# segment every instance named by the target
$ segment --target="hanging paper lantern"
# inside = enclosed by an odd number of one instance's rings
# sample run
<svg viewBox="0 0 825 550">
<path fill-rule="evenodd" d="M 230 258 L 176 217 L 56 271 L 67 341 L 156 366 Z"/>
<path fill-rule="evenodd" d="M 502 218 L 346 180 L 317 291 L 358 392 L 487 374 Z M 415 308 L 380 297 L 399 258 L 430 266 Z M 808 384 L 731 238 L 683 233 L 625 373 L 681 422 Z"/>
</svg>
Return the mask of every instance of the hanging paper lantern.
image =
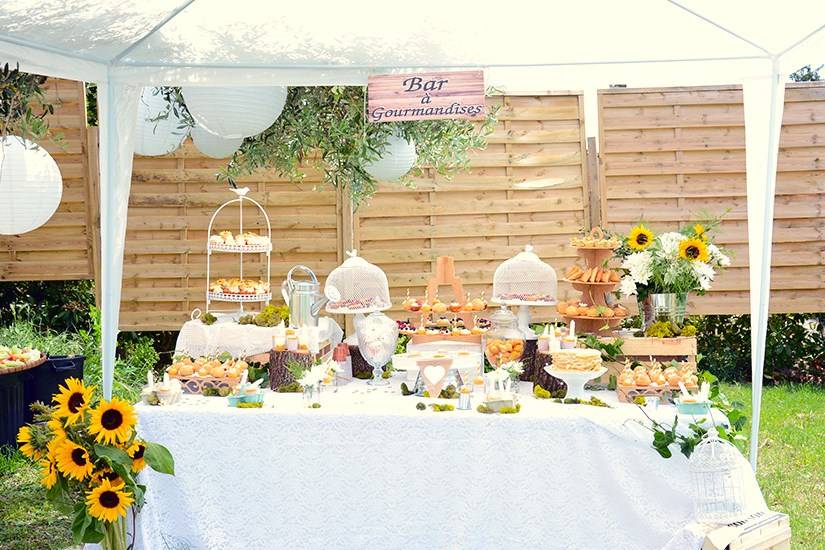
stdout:
<svg viewBox="0 0 825 550">
<path fill-rule="evenodd" d="M 417 155 L 414 143 L 406 140 L 402 137 L 393 134 L 389 139 L 385 150 L 380 158 L 373 162 L 366 164 L 364 168 L 372 177 L 379 181 L 396 181 L 407 173 L 415 164 L 417 160 Z"/>
<path fill-rule="evenodd" d="M 184 124 L 179 116 L 175 115 L 174 111 L 169 111 L 168 117 L 156 120 L 159 114 L 167 111 L 168 103 L 161 95 L 153 93 L 154 88 L 148 87 L 142 90 L 141 97 L 138 104 L 138 111 L 135 132 L 135 153 L 144 156 L 159 156 L 168 154 L 176 150 L 180 147 L 188 132 L 180 127 Z"/>
<path fill-rule="evenodd" d="M 60 204 L 62 195 L 62 178 L 57 164 L 47 151 L 34 143 L 17 136 L 0 137 L 0 204 L 2 211 L 0 218 L 0 234 L 13 235 L 29 232 L 45 224 L 52 216 Z"/>
<path fill-rule="evenodd" d="M 221 137 L 237 139 L 256 135 L 267 129 L 280 115 L 286 103 L 288 89 L 284 87 L 183 87 L 182 92 L 189 113 L 205 129 Z"/>
<path fill-rule="evenodd" d="M 201 153 L 212 158 L 221 159 L 232 156 L 242 143 L 244 138 L 225 138 L 214 134 L 197 125 L 191 130 L 191 136 L 194 144 Z"/>
</svg>

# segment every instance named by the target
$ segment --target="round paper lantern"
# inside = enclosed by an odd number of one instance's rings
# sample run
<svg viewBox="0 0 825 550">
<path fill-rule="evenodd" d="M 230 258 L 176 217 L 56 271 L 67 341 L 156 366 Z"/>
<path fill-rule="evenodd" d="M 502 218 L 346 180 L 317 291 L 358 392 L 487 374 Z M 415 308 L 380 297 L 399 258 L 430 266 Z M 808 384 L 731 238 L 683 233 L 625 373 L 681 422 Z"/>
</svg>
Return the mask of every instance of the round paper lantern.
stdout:
<svg viewBox="0 0 825 550">
<path fill-rule="evenodd" d="M 379 181 L 395 181 L 403 176 L 415 165 L 417 158 L 415 144 L 399 136 L 394 135 L 389 138 L 385 151 L 379 159 L 365 165 L 365 171 Z"/>
<path fill-rule="evenodd" d="M 159 156 L 169 154 L 179 148 L 187 134 L 187 130 L 179 128 L 183 125 L 183 121 L 170 110 L 167 118 L 154 120 L 158 115 L 168 109 L 168 102 L 159 94 L 153 94 L 154 88 L 144 88 L 139 101 L 137 119 L 135 130 L 135 153 L 145 156 Z"/>
<path fill-rule="evenodd" d="M 183 87 L 182 92 L 189 113 L 205 129 L 221 137 L 237 139 L 256 135 L 267 129 L 280 115 L 285 105 L 288 89 L 284 87 Z"/>
<path fill-rule="evenodd" d="M 242 143 L 244 138 L 225 138 L 214 134 L 206 130 L 200 126 L 195 126 L 191 131 L 191 136 L 194 144 L 200 152 L 212 158 L 221 159 L 232 156 Z"/>
<path fill-rule="evenodd" d="M 0 203 L 2 210 L 0 217 L 0 234 L 13 235 L 29 232 L 45 224 L 52 216 L 60 204 L 62 195 L 62 178 L 57 164 L 47 151 L 34 143 L 17 136 L 0 137 Z"/>
</svg>

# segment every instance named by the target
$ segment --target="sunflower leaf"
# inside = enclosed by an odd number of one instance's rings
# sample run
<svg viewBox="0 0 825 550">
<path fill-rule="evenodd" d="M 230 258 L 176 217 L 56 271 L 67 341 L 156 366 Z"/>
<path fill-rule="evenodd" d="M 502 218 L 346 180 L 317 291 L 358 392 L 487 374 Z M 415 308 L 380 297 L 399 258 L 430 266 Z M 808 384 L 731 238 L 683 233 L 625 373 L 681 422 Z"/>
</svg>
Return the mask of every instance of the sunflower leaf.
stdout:
<svg viewBox="0 0 825 550">
<path fill-rule="evenodd" d="M 89 516 L 89 521 L 90 520 L 83 533 L 81 543 L 98 543 L 104 539 L 104 530 L 101 522 Z"/>
<path fill-rule="evenodd" d="M 144 454 L 144 458 L 147 464 L 154 470 L 158 472 L 167 474 L 174 475 L 174 460 L 167 448 L 160 444 L 147 442 Z"/>
<path fill-rule="evenodd" d="M 132 460 L 127 453 L 117 448 L 105 445 L 98 445 L 100 444 L 94 446 L 95 454 L 99 457 L 106 459 L 110 464 L 116 463 L 126 468 L 131 468 L 132 464 Z"/>
</svg>

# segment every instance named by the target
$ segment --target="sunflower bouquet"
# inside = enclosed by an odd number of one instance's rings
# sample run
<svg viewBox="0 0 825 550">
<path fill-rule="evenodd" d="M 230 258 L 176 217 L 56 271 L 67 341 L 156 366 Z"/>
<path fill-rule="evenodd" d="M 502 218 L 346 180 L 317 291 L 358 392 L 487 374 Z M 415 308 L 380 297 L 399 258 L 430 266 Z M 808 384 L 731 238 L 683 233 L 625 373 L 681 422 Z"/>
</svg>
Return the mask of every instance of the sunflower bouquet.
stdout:
<svg viewBox="0 0 825 550">
<path fill-rule="evenodd" d="M 168 450 L 161 445 L 144 441 L 137 437 L 135 430 L 137 417 L 132 405 L 116 397 L 109 400 L 95 398 L 95 386 L 86 386 L 79 380 L 70 377 L 53 398 L 53 407 L 37 403 L 32 406 L 35 422 L 20 428 L 17 439 L 22 453 L 41 465 L 41 482 L 46 489 L 48 498 L 57 504 L 73 511 L 72 533 L 76 543 L 100 543 L 104 550 L 123 550 L 127 549 L 126 516 L 131 507 L 140 508 L 143 502 L 145 487 L 137 482 L 136 475 L 148 465 L 156 471 L 172 475 L 174 471 L 174 462 Z"/>
<path fill-rule="evenodd" d="M 621 247 L 616 250 L 616 255 L 622 260 L 621 267 L 625 271 L 618 288 L 623 296 L 635 295 L 641 300 L 652 294 L 686 294 L 692 292 L 703 294 L 710 289 L 717 272 L 731 264 L 730 259 L 713 241 L 711 232 L 718 224 L 718 220 L 713 220 L 705 224 L 697 223 L 676 232 L 667 232 L 656 235 L 643 224 L 636 225 L 624 239 Z"/>
</svg>

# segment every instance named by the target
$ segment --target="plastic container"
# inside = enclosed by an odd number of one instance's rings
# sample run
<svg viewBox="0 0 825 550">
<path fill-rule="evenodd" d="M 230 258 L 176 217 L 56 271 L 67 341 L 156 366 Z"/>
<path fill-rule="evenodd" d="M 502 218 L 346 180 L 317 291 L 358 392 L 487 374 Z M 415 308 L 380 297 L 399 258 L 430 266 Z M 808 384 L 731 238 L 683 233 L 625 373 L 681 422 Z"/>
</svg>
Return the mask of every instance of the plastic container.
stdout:
<svg viewBox="0 0 825 550">
<path fill-rule="evenodd" d="M 29 371 L 19 371 L 14 373 L 0 374 L 0 445 L 16 445 L 16 437 L 19 427 L 25 423 L 25 412 L 27 408 L 24 389 L 24 379 Z"/>
<path fill-rule="evenodd" d="M 681 397 L 673 400 L 679 414 L 694 415 L 704 415 L 709 414 L 710 403 L 706 401 L 696 402 L 682 402 Z"/>
</svg>

